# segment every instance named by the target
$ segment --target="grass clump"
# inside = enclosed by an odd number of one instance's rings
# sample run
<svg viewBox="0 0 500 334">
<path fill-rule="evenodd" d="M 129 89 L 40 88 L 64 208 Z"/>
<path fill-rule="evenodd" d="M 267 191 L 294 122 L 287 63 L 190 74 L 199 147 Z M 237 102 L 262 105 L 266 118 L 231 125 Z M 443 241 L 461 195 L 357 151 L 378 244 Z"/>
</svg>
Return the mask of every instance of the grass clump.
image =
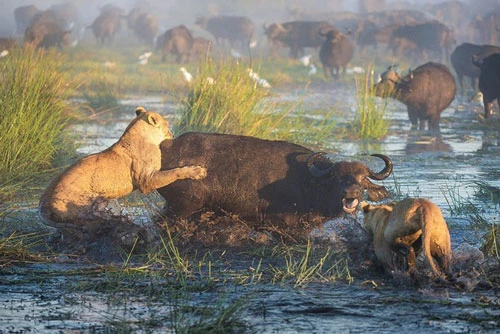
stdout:
<svg viewBox="0 0 500 334">
<path fill-rule="evenodd" d="M 316 251 L 309 240 L 307 246 L 302 251 L 302 255 L 298 255 L 292 248 L 285 249 L 285 265 L 281 267 L 271 266 L 273 273 L 273 282 L 281 282 L 279 283 L 293 282 L 294 287 L 302 287 L 311 282 L 324 281 L 329 281 L 333 282 L 339 280 L 344 279 L 348 281 L 352 281 L 347 262 L 344 257 L 339 259 L 332 250 L 328 249 L 323 253 Z"/>
<path fill-rule="evenodd" d="M 182 114 L 175 131 L 178 134 L 191 131 L 224 133 L 252 136 L 268 139 L 290 140 L 302 142 L 317 143 L 333 133 L 336 123 L 332 118 L 332 111 L 328 112 L 321 118 L 306 117 L 305 113 L 300 110 L 300 102 L 280 102 L 272 98 L 271 90 L 262 86 L 255 80 L 251 78 L 250 71 L 257 72 L 244 63 L 228 62 L 217 65 L 209 60 L 200 65 L 187 97 L 182 103 Z"/>
<path fill-rule="evenodd" d="M 31 248 L 35 247 L 40 241 L 40 237 L 35 234 L 26 234 L 24 235 L 13 233 L 5 237 L 0 238 L 0 267 L 3 267 L 16 264 L 32 262 L 46 262 L 47 259 L 33 252 Z"/>
<path fill-rule="evenodd" d="M 483 244 L 481 250 L 485 255 L 489 256 L 493 256 L 499 259 L 500 259 L 500 226 L 497 224 L 492 224 L 491 226 L 491 230 L 486 234 L 484 243 Z"/>
<path fill-rule="evenodd" d="M 356 90 L 356 115 L 351 125 L 353 129 L 353 132 L 357 138 L 365 140 L 377 140 L 382 139 L 387 135 L 390 123 L 390 120 L 384 117 L 386 115 L 388 103 L 386 99 L 382 104 L 378 103 L 377 97 L 375 96 L 374 85 L 375 84 L 371 70 L 368 70 L 365 74 L 355 76 Z"/>
<path fill-rule="evenodd" d="M 65 141 L 69 107 L 67 100 L 70 94 L 70 90 L 57 69 L 58 64 L 57 55 L 26 47 L 12 52 L 0 65 L 0 100 L 4 109 L 0 122 L 0 179 L 0 199 L 8 197 L 28 184 L 40 177 L 40 171 L 51 167 L 52 162 L 56 155 L 68 149 Z"/>
</svg>

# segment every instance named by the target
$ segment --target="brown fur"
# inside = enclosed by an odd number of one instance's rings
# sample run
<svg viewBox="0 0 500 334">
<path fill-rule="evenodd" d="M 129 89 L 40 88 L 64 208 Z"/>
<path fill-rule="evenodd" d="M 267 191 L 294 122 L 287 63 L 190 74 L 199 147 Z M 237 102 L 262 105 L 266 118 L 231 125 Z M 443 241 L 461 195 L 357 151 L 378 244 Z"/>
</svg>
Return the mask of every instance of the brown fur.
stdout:
<svg viewBox="0 0 500 334">
<path fill-rule="evenodd" d="M 173 137 L 169 129 L 169 124 L 159 114 L 147 111 L 140 106 L 136 111 L 137 116 L 130 124 L 121 137 L 115 144 L 103 151 L 86 157 L 76 162 L 52 181 L 42 196 L 40 202 L 40 214 L 48 224 L 56 227 L 72 225 L 76 227 L 86 228 L 84 224 L 89 224 L 106 216 L 95 212 L 104 210 L 108 201 L 124 196 L 137 189 L 146 194 L 156 189 L 167 185 L 177 180 L 188 178 L 201 179 L 206 176 L 206 169 L 199 166 L 189 166 L 160 171 L 161 163 L 161 152 L 159 146 L 162 141 Z"/>
<path fill-rule="evenodd" d="M 416 198 L 410 198 L 397 202 L 393 202 L 387 205 L 378 205 L 362 204 L 364 215 L 364 225 L 368 232 L 373 235 L 375 253 L 378 260 L 387 272 L 391 272 L 395 269 L 405 269 L 399 267 L 398 259 L 403 253 L 404 261 L 411 269 L 415 267 L 416 253 L 423 251 L 428 264 L 434 273 L 438 276 L 442 273 L 451 274 L 450 262 L 451 258 L 451 247 L 449 231 L 446 223 L 438 206 L 426 199 Z M 434 259 L 439 265 L 439 270 L 435 263 Z"/>
</svg>

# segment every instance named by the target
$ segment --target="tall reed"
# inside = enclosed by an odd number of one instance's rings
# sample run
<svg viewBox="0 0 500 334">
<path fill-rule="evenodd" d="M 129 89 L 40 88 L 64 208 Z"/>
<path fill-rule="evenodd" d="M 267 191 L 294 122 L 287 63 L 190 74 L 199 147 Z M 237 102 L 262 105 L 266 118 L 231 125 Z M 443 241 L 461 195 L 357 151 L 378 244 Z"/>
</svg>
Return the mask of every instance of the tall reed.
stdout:
<svg viewBox="0 0 500 334">
<path fill-rule="evenodd" d="M 0 199 L 8 196 L 22 188 L 27 184 L 39 178 L 40 171 L 50 167 L 54 157 L 68 146 L 64 140 L 69 106 L 67 100 L 70 90 L 57 69 L 58 63 L 57 54 L 47 54 L 46 52 L 26 47 L 21 49 L 14 50 L 0 63 L 0 99 L 3 109 L 2 117 L 0 117 L 0 179 Z"/>
<path fill-rule="evenodd" d="M 356 99 L 356 114 L 352 124 L 352 126 L 357 138 L 368 140 L 376 140 L 384 138 L 387 135 L 390 123 L 390 120 L 385 117 L 387 110 L 388 103 L 386 98 L 383 103 L 379 103 L 374 91 L 374 84 L 375 84 L 372 72 L 370 69 L 363 74 L 355 76 L 356 90 L 357 88 Z"/>
<path fill-rule="evenodd" d="M 175 130 L 176 134 L 191 131 L 228 133 L 252 136 L 269 139 L 292 140 L 302 142 L 317 143 L 333 133 L 336 123 L 332 118 L 332 111 L 327 111 L 321 119 L 309 118 L 300 108 L 300 102 L 284 102 L 272 98 L 272 89 L 263 87 L 256 81 L 251 78 L 250 71 L 256 72 L 260 70 L 250 69 L 248 64 L 237 62 L 226 62 L 215 65 L 210 59 L 201 64 L 191 85 L 189 94 L 182 104 L 182 115 Z"/>
</svg>

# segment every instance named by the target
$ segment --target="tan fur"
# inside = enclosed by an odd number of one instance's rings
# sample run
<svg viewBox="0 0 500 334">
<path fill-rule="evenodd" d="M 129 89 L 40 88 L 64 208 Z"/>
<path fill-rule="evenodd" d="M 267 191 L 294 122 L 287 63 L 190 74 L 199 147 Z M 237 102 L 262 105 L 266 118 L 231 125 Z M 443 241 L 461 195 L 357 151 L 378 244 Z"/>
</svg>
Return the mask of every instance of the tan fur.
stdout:
<svg viewBox="0 0 500 334">
<path fill-rule="evenodd" d="M 83 158 L 72 165 L 52 181 L 42 196 L 40 202 L 40 215 L 51 225 L 56 226 L 61 223 L 81 224 L 103 216 L 96 215 L 94 211 L 98 208 L 104 209 L 106 205 L 101 203 L 124 196 L 137 189 L 146 194 L 156 189 L 167 185 L 177 180 L 188 178 L 201 179 L 206 176 L 206 169 L 199 166 L 190 166 L 161 171 L 161 152 L 159 146 L 162 141 L 174 137 L 169 129 L 169 124 L 159 114 L 147 111 L 140 106 L 136 111 L 137 117 L 132 121 L 118 141 L 106 150 Z"/>
<path fill-rule="evenodd" d="M 438 206 L 426 199 L 416 198 L 410 198 L 397 202 L 393 202 L 387 205 L 371 205 L 364 203 L 362 207 L 364 214 L 364 226 L 373 236 L 375 254 L 386 270 L 390 272 L 398 268 L 397 257 L 403 254 L 409 267 L 414 268 L 416 257 L 415 253 L 416 241 L 421 238 L 421 249 L 424 253 L 427 262 L 434 274 L 439 275 L 443 272 L 447 274 L 451 273 L 450 263 L 451 259 L 451 245 L 448 227 Z M 436 266 L 434 259 L 438 262 L 440 269 Z"/>
</svg>

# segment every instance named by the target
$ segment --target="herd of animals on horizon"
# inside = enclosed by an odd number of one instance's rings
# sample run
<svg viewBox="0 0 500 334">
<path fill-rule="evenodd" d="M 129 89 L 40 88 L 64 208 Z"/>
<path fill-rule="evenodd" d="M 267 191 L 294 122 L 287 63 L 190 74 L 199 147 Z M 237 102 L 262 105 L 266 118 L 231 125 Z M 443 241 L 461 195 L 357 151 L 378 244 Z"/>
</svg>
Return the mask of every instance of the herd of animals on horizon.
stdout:
<svg viewBox="0 0 500 334">
<path fill-rule="evenodd" d="M 329 218 L 354 213 L 360 207 L 366 192 L 370 201 L 378 201 L 390 197 L 386 189 L 369 180 L 385 180 L 392 172 L 392 160 L 383 154 L 373 154 L 385 163 L 381 171 L 373 171 L 363 162 L 333 161 L 324 155 L 295 144 L 233 135 L 190 133 L 173 138 L 166 122 L 157 114 L 140 107 L 136 111 L 137 116 L 117 143 L 105 150 L 78 161 L 55 179 L 43 195 L 40 204 L 42 215 L 50 225 L 58 227 L 65 238 L 72 241 L 89 238 L 103 228 L 100 223 L 106 220 L 115 221 L 116 217 L 103 216 L 100 209 L 107 207 L 105 202 L 127 194 L 138 188 L 143 194 L 157 189 L 168 204 L 168 213 L 173 217 L 188 217 L 202 209 L 219 209 L 235 213 L 255 223 L 280 221 L 285 224 L 297 224 L 300 216 L 313 212 Z M 173 56 L 186 80 L 193 80 L 183 65 L 192 62 L 217 48 L 228 50 L 233 58 L 243 57 L 237 48 L 257 48 L 267 42 L 270 57 L 279 57 L 281 48 L 289 49 L 288 56 L 316 71 L 313 59 L 319 59 L 326 79 L 335 80 L 346 72 L 355 52 L 391 53 L 396 59 L 406 58 L 417 66 L 403 75 L 390 65 L 375 86 L 376 96 L 396 98 L 406 105 L 412 128 L 439 135 L 440 115 L 459 94 L 465 95 L 468 88 L 464 79 L 470 78 L 470 89 L 481 93 L 484 105 L 484 118 L 493 117 L 493 102 L 500 97 L 500 46 L 500 31 L 496 23 L 500 20 L 500 5 L 488 12 L 478 13 L 465 24 L 462 16 L 471 17 L 470 5 L 459 1 L 447 1 L 433 6 L 434 17 L 414 9 L 390 10 L 363 13 L 332 13 L 330 21 L 325 15 L 315 20 L 306 12 L 297 11 L 289 21 L 269 23 L 262 26 L 265 42 L 256 40 L 258 26 L 249 16 L 221 15 L 196 17 L 194 23 L 213 37 L 195 36 L 187 23 L 159 31 L 159 23 L 153 8 L 135 7 L 128 10 L 112 4 L 103 5 L 94 21 L 84 28 L 92 31 L 97 44 L 112 47 L 124 22 L 140 42 L 151 46 L 153 51 L 142 54 L 138 61 L 145 66 L 154 52 L 160 54 L 163 63 Z M 402 262 L 405 268 L 414 266 L 416 250 L 423 249 L 434 274 L 450 274 L 451 251 L 448 230 L 438 207 L 427 201 L 416 199 L 410 202 L 393 203 L 383 206 L 363 206 L 367 228 L 372 230 L 377 256 L 389 272 Z M 23 43 L 30 43 L 42 48 L 59 47 L 62 51 L 73 43 L 73 30 L 78 23 L 78 11 L 72 3 L 65 3 L 42 10 L 33 5 L 17 7 L 13 14 Z M 102 157 L 112 161 L 117 156 L 141 164 L 131 174 L 126 165 L 104 164 L 98 175 L 87 166 Z M 0 42 L 1 56 L 6 57 L 10 49 L 19 43 L 6 36 Z M 102 182 L 100 191 L 92 182 L 110 178 L 111 173 L 124 188 L 117 190 L 116 185 Z M 135 135 L 152 147 L 146 151 L 128 145 Z M 272 86 L 249 68 L 249 74 L 266 89 Z M 88 185 L 72 187 L 75 179 Z M 440 266 L 436 267 L 431 257 L 435 258 Z M 455 74 L 447 66 L 452 64 Z M 261 170 L 272 170 L 265 175 Z M 227 157 L 238 156 L 234 161 Z"/>
</svg>

